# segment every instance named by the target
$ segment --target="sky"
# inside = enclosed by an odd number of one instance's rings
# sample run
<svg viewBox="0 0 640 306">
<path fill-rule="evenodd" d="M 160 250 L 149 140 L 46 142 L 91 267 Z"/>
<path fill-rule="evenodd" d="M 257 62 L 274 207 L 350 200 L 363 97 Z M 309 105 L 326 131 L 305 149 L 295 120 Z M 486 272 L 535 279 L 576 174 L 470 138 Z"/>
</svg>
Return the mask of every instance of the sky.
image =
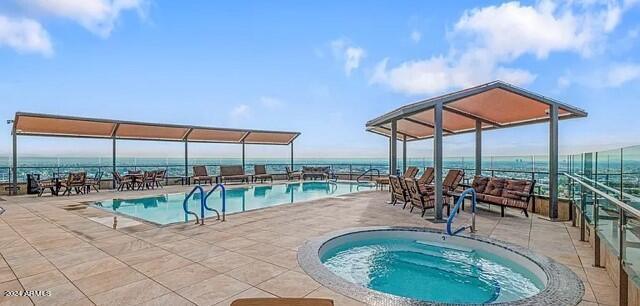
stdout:
<svg viewBox="0 0 640 306">
<path fill-rule="evenodd" d="M 299 157 L 385 157 L 389 149 L 386 138 L 364 131 L 366 121 L 408 103 L 499 79 L 586 110 L 589 117 L 560 122 L 560 152 L 566 154 L 639 144 L 638 114 L 640 109 L 640 0 L 531 1 L 515 2 L 481 1 L 266 1 L 73 0 L 5 0 L 0 3 L 0 118 L 11 119 L 17 111 L 21 111 L 141 121 L 303 132 L 294 145 Z M 548 151 L 548 125 L 544 124 L 483 133 L 484 155 L 545 155 Z M 19 143 L 20 155 L 73 156 L 110 156 L 111 142 L 102 140 L 79 140 L 21 137 Z M 180 157 L 184 147 L 174 143 L 122 141 L 118 153 L 127 156 Z M 473 135 L 445 137 L 444 150 L 447 156 L 473 156 Z M 191 150 L 193 156 L 230 157 L 240 154 L 238 145 L 197 144 Z M 247 157 L 288 157 L 288 147 L 247 146 Z M 410 143 L 408 153 L 409 157 L 432 157 L 431 140 Z M 0 155 L 11 154 L 10 124 L 4 125 L 0 134 Z"/>
</svg>

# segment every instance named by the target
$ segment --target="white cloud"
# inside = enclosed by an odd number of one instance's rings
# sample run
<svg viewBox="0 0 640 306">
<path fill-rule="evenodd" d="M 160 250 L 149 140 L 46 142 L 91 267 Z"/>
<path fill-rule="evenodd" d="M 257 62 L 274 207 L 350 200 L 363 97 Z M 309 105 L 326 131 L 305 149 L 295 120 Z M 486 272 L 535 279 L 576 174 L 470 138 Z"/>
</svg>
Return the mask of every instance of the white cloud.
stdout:
<svg viewBox="0 0 640 306">
<path fill-rule="evenodd" d="M 251 109 L 248 105 L 244 104 L 240 104 L 233 108 L 230 113 L 231 118 L 235 120 L 244 119 L 248 119 L 251 115 Z"/>
<path fill-rule="evenodd" d="M 422 37 L 422 33 L 416 30 L 413 30 L 410 35 L 410 39 L 414 42 L 417 43 L 421 41 Z"/>
<path fill-rule="evenodd" d="M 271 109 L 279 109 L 283 107 L 285 103 L 281 100 L 276 98 L 264 96 L 259 98 L 260 104 L 266 108 Z"/>
<path fill-rule="evenodd" d="M 72 20 L 78 23 L 90 31 L 102 37 L 108 37 L 113 29 L 122 12 L 129 10 L 137 11 L 139 15 L 143 16 L 147 4 L 146 0 L 46 0 L 19 0 L 25 7 L 42 13 Z"/>
<path fill-rule="evenodd" d="M 610 87 L 618 87 L 628 82 L 635 80 L 640 79 L 640 64 L 625 63 L 627 64 L 621 64 L 615 65 L 609 69 L 607 75 L 605 84 Z"/>
<path fill-rule="evenodd" d="M 4 45 L 14 49 L 19 52 L 30 53 L 39 53 L 43 55 L 48 56 L 53 54 L 53 47 L 47 32 L 36 20 L 25 18 L 10 18 L 0 15 L 0 46 Z"/>
<path fill-rule="evenodd" d="M 364 49 L 353 45 L 345 39 L 337 39 L 330 43 L 333 55 L 336 59 L 344 62 L 344 69 L 347 76 L 351 75 L 352 71 L 358 69 L 362 60 L 366 55 L 366 53 Z"/>
<path fill-rule="evenodd" d="M 406 61 L 390 68 L 388 59 L 379 62 L 371 78 L 371 83 L 386 85 L 395 91 L 411 94 L 433 94 L 453 88 L 467 87 L 496 79 L 500 79 L 518 85 L 523 85 L 534 82 L 536 75 L 526 70 L 507 67 L 522 56 L 529 55 L 541 60 L 547 58 L 551 52 L 572 52 L 588 57 L 601 50 L 608 33 L 614 30 L 621 21 L 623 12 L 636 3 L 623 3 L 612 1 L 565 2 L 559 5 L 550 1 L 543 1 L 531 6 L 523 5 L 518 2 L 510 2 L 495 6 L 490 6 L 466 11 L 456 23 L 449 34 L 451 45 L 448 53 L 434 56 L 424 59 Z"/>
</svg>

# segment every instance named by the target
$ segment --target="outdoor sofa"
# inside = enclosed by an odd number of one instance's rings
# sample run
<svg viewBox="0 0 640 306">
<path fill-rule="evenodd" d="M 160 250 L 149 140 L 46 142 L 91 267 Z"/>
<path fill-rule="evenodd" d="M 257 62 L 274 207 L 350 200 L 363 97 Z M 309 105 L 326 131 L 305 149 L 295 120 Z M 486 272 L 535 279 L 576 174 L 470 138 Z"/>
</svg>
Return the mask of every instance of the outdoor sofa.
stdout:
<svg viewBox="0 0 640 306">
<path fill-rule="evenodd" d="M 310 179 L 328 179 L 329 177 L 329 167 L 317 167 L 303 166 L 302 169 L 302 178 L 303 180 Z"/>
<path fill-rule="evenodd" d="M 501 207 L 501 216 L 504 217 L 504 208 L 509 207 L 523 210 L 524 214 L 528 217 L 528 210 L 529 203 L 533 196 L 533 192 L 536 180 L 510 179 L 494 177 L 479 176 L 475 176 L 471 186 L 476 192 L 476 200 L 483 203 L 497 205 Z"/>
<path fill-rule="evenodd" d="M 226 181 L 232 181 L 249 182 L 249 176 L 244 174 L 244 170 L 242 165 L 229 165 L 225 166 L 220 166 L 220 173 L 219 180 L 220 178 L 220 183 L 224 183 Z"/>
</svg>

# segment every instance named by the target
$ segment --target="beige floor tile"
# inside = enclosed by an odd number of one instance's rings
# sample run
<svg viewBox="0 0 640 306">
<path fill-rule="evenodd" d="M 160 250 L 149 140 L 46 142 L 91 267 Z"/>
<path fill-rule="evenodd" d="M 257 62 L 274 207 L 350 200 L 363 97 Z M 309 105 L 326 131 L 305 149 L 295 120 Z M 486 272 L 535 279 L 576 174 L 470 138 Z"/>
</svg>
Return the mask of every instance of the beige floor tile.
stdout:
<svg viewBox="0 0 640 306">
<path fill-rule="evenodd" d="M 118 244 L 108 245 L 100 248 L 105 252 L 113 256 L 117 256 L 119 255 L 133 252 L 149 248 L 153 246 L 152 244 L 143 240 L 133 240 L 128 242 Z"/>
<path fill-rule="evenodd" d="M 334 306 L 364 306 L 365 304 L 337 293 L 323 286 L 322 286 L 305 297 L 310 298 L 325 298 L 334 300 Z"/>
<path fill-rule="evenodd" d="M 249 247 L 243 248 L 236 251 L 238 253 L 248 256 L 260 259 L 260 258 L 264 258 L 286 251 L 286 249 L 279 247 L 273 245 L 260 243 L 261 244 L 256 244 Z"/>
<path fill-rule="evenodd" d="M 190 260 L 186 259 L 174 254 L 170 254 L 163 257 L 157 258 L 157 259 L 145 262 L 132 266 L 135 269 L 148 276 L 154 276 L 186 266 L 192 263 Z"/>
<path fill-rule="evenodd" d="M 213 277 L 219 274 L 219 273 L 200 264 L 195 263 L 183 267 L 154 276 L 153 279 L 170 289 L 174 291 Z"/>
<path fill-rule="evenodd" d="M 67 282 L 67 283 L 50 288 L 46 289 L 52 293 L 48 296 L 32 297 L 33 302 L 37 305 L 57 306 L 58 305 L 90 305 L 85 295 L 81 292 L 71 283 Z"/>
<path fill-rule="evenodd" d="M 0 283 L 9 281 L 17 279 L 13 272 L 9 266 L 3 266 L 5 267 L 0 267 Z"/>
<path fill-rule="evenodd" d="M 83 278 L 98 274 L 120 268 L 126 267 L 126 265 L 121 262 L 113 257 L 107 257 L 91 261 L 77 265 L 70 266 L 65 268 L 61 268 L 61 270 L 70 280 L 74 281 Z"/>
<path fill-rule="evenodd" d="M 320 287 L 320 285 L 308 276 L 304 274 L 292 271 L 288 271 L 278 276 L 260 284 L 257 287 L 272 294 L 282 297 L 303 297 Z"/>
<path fill-rule="evenodd" d="M 235 251 L 244 248 L 250 247 L 254 245 L 258 244 L 258 242 L 244 238 L 240 237 L 234 237 L 236 238 L 232 238 L 212 243 L 216 246 L 224 248 L 230 250 Z"/>
<path fill-rule="evenodd" d="M 219 306 L 227 306 L 231 305 L 232 302 L 238 299 L 251 298 L 271 298 L 275 297 L 275 296 L 266 292 L 261 290 L 254 287 L 251 287 L 251 288 L 229 298 L 217 304 L 214 305 Z"/>
<path fill-rule="evenodd" d="M 297 252 L 290 250 L 286 250 L 286 251 L 269 256 L 261 259 L 264 261 L 283 267 L 289 269 L 293 269 L 298 265 L 297 256 Z"/>
<path fill-rule="evenodd" d="M 1 294 L 0 297 L 0 305 L 27 305 L 32 304 L 31 300 L 27 297 L 8 296 Z M 0 283 L 0 293 L 3 293 L 6 291 L 19 291 L 24 289 L 18 280 L 8 281 L 9 282 Z"/>
<path fill-rule="evenodd" d="M 270 279 L 287 271 L 286 269 L 272 264 L 260 261 L 256 261 L 247 265 L 239 267 L 230 271 L 224 274 L 232 277 L 236 279 L 255 286 L 256 285 Z"/>
<path fill-rule="evenodd" d="M 195 305 L 195 304 L 174 293 L 170 293 L 146 302 L 139 305 L 141 306 L 191 306 Z"/>
<path fill-rule="evenodd" d="M 96 303 L 96 305 L 138 305 L 140 304 L 169 293 L 171 292 L 164 287 L 153 281 L 148 279 L 144 279 L 127 285 L 110 290 L 90 297 L 90 299 Z"/>
<path fill-rule="evenodd" d="M 170 252 L 165 250 L 158 247 L 153 247 L 149 248 L 136 251 L 129 253 L 122 254 L 117 256 L 116 257 L 120 260 L 131 266 L 132 266 L 150 261 L 166 256 L 170 254 Z"/>
<path fill-rule="evenodd" d="M 200 245 L 195 247 L 183 249 L 176 252 L 178 254 L 184 257 L 193 261 L 198 262 L 208 259 L 216 257 L 228 253 L 228 250 L 212 245 L 208 244 L 204 244 L 200 243 Z"/>
<path fill-rule="evenodd" d="M 591 285 L 595 296 L 598 303 L 602 305 L 615 306 L 619 304 L 618 289 L 614 287 Z"/>
<path fill-rule="evenodd" d="M 146 278 L 147 277 L 129 267 L 124 267 L 112 270 L 86 277 L 74 281 L 75 284 L 85 295 L 90 296 L 132 283 Z"/>
<path fill-rule="evenodd" d="M 21 284 L 28 290 L 49 290 L 53 287 L 69 283 L 68 279 L 61 273 L 57 270 L 53 270 L 20 279 Z"/>
<path fill-rule="evenodd" d="M 230 251 L 222 255 L 218 256 L 201 261 L 200 263 L 220 273 L 224 273 L 238 267 L 242 266 L 247 265 L 255 261 L 253 258 L 236 253 Z"/>
<path fill-rule="evenodd" d="M 214 277 L 181 289 L 176 292 L 199 305 L 214 305 L 251 287 L 250 285 L 239 281 L 225 275 L 219 275 Z"/>
</svg>

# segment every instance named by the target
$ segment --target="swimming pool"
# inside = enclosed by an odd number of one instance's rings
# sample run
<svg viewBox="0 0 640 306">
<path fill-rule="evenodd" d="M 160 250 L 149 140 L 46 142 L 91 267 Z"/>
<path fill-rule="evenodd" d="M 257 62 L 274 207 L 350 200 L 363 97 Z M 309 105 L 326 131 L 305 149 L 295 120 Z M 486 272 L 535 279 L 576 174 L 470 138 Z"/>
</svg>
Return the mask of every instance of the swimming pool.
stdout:
<svg viewBox="0 0 640 306">
<path fill-rule="evenodd" d="M 576 305 L 584 293 L 584 285 L 571 270 L 546 257 L 537 255 L 526 249 L 487 238 L 466 236 L 450 236 L 440 231 L 423 228 L 399 227 L 375 227 L 371 228 L 348 229 L 307 242 L 299 251 L 298 259 L 303 270 L 320 283 L 334 290 L 368 304 L 379 305 L 485 304 L 518 305 Z"/>
<path fill-rule="evenodd" d="M 226 214 L 246 211 L 284 204 L 292 203 L 368 190 L 372 189 L 372 185 L 367 185 L 339 182 L 335 183 L 331 182 L 304 182 L 246 187 L 230 188 L 226 189 Z M 93 203 L 98 207 L 136 218 L 163 225 L 172 223 L 183 222 L 196 219 L 192 216 L 184 214 L 183 205 L 186 193 L 177 193 L 130 199 L 116 199 L 101 201 Z M 206 201 L 209 207 L 221 211 L 221 203 L 220 194 L 216 192 Z M 200 199 L 197 192 L 189 201 L 188 206 L 191 211 L 200 212 Z M 204 216 L 208 217 L 215 216 L 214 212 L 206 211 Z"/>
</svg>

